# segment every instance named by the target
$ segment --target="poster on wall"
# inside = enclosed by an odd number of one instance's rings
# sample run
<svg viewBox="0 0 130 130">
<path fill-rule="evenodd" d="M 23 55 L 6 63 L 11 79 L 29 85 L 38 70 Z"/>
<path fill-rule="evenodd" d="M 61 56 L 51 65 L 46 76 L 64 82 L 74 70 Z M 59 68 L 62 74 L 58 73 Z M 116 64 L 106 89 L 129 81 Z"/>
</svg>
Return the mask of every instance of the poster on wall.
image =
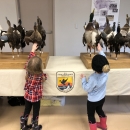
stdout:
<svg viewBox="0 0 130 130">
<path fill-rule="evenodd" d="M 105 28 L 106 22 L 106 15 L 109 20 L 109 23 L 112 28 L 114 21 L 117 28 L 118 22 L 119 12 L 120 4 L 120 0 L 92 0 L 92 5 L 91 10 L 95 9 L 94 12 L 94 16 L 93 20 L 95 20 L 99 23 L 100 29 L 101 30 L 103 30 Z"/>
</svg>

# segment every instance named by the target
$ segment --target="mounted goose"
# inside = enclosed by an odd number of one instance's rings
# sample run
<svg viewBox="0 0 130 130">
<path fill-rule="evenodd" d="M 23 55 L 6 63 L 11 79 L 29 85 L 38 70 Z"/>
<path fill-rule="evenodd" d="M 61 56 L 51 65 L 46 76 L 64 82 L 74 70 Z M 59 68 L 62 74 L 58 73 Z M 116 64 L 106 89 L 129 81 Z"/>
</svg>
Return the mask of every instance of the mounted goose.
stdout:
<svg viewBox="0 0 130 130">
<path fill-rule="evenodd" d="M 109 20 L 106 15 L 106 26 L 103 31 L 107 34 L 109 34 L 112 30 L 111 26 L 110 28 Z"/>
<path fill-rule="evenodd" d="M 34 30 L 31 36 L 27 37 L 29 36 L 25 36 L 24 40 L 29 46 L 29 42 L 35 43 L 35 41 L 38 45 L 39 47 L 37 48 L 41 51 L 42 37 L 40 33 L 38 31 L 36 23 L 34 25 Z"/>
<path fill-rule="evenodd" d="M 46 36 L 46 32 L 42 25 L 42 23 L 41 19 L 37 16 L 37 18 L 38 30 L 42 37 L 42 41 L 41 48 L 43 48 L 46 44 L 45 45 Z"/>
<path fill-rule="evenodd" d="M 8 26 L 7 34 L 3 34 L 6 35 L 8 37 L 8 41 L 7 41 L 10 47 L 11 49 L 12 47 L 12 56 L 14 59 L 14 44 L 13 31 L 14 30 L 11 26 L 11 22 L 9 21 L 7 17 L 6 18 L 6 19 Z"/>
<path fill-rule="evenodd" d="M 95 54 L 96 38 L 96 37 L 98 34 L 98 28 L 99 30 L 98 25 L 97 23 L 96 30 L 93 25 L 94 10 L 94 8 L 92 12 L 90 15 L 89 22 L 86 27 L 85 30 L 85 34 L 84 32 L 83 39 L 84 37 L 86 38 L 82 40 L 86 41 L 84 42 L 87 43 L 87 52 L 89 48 L 90 50 L 90 58 L 91 56 L 91 50 L 93 47 L 94 51 Z"/>
<path fill-rule="evenodd" d="M 14 23 L 13 28 L 14 26 L 13 37 L 14 41 L 12 45 L 13 52 L 16 47 L 18 54 L 18 58 L 19 56 L 19 50 L 21 47 L 21 42 L 20 44 L 21 39 L 21 35 L 19 31 L 17 29 L 16 25 Z"/>
<path fill-rule="evenodd" d="M 124 38 L 120 32 L 120 24 L 118 24 L 117 31 L 117 35 L 116 33 L 114 40 L 115 38 L 115 46 L 114 44 L 116 57 L 117 60 L 117 55 L 120 54 L 120 49 L 123 45 L 124 46 L 126 45 L 124 44 L 130 40 L 125 37 Z"/>
<path fill-rule="evenodd" d="M 17 31 L 18 30 L 20 32 L 21 36 L 21 40 L 20 40 L 22 52 L 23 52 L 23 49 L 26 45 L 24 40 L 25 34 L 25 30 L 22 26 L 22 22 L 20 18 L 18 21 Z"/>
</svg>

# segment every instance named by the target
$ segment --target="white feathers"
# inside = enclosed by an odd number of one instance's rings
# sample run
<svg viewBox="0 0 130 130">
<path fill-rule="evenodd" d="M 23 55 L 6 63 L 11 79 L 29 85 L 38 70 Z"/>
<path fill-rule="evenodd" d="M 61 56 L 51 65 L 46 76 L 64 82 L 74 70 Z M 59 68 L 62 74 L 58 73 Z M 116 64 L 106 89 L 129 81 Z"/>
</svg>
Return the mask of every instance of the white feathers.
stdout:
<svg viewBox="0 0 130 130">
<path fill-rule="evenodd" d="M 127 36 L 127 31 L 123 30 L 122 30 L 119 32 L 123 35 L 121 36 Z"/>
<path fill-rule="evenodd" d="M 92 46 L 94 46 L 96 42 L 96 39 L 97 33 L 93 31 L 92 34 L 91 38 L 92 36 Z"/>
<path fill-rule="evenodd" d="M 85 38 L 87 42 L 87 43 L 90 47 L 92 40 L 92 31 L 85 31 Z"/>
<path fill-rule="evenodd" d="M 6 34 L 8 34 L 4 32 L 3 31 L 2 36 Z"/>
<path fill-rule="evenodd" d="M 114 32 L 112 31 L 107 35 L 106 39 L 107 37 L 107 42 L 109 38 L 113 35 L 114 37 Z"/>
</svg>

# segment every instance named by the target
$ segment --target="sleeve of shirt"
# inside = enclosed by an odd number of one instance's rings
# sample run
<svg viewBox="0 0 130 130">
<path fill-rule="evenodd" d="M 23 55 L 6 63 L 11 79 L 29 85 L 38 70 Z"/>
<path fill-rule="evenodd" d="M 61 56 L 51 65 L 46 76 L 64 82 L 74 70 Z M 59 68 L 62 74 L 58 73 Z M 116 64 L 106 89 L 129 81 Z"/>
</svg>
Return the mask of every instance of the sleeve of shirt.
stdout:
<svg viewBox="0 0 130 130">
<path fill-rule="evenodd" d="M 101 50 L 99 53 L 101 55 L 106 57 L 105 53 Z"/>
<path fill-rule="evenodd" d="M 85 76 L 84 78 L 83 76 L 82 81 L 82 88 L 87 92 L 91 92 L 96 85 L 95 81 L 93 77 L 94 76 L 91 76 L 88 78 L 88 82 Z"/>
<path fill-rule="evenodd" d="M 25 64 L 24 70 L 25 69 L 26 69 L 29 59 L 37 55 L 33 52 L 30 52 L 28 56 L 28 59 L 26 63 Z"/>
</svg>

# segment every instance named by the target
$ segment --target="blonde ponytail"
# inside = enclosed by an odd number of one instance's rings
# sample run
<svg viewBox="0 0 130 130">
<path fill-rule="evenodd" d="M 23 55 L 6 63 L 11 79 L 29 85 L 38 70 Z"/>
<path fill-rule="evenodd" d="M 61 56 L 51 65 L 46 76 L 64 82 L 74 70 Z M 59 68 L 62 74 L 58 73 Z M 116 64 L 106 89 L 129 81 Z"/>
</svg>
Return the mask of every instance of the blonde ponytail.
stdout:
<svg viewBox="0 0 130 130">
<path fill-rule="evenodd" d="M 110 71 L 110 67 L 107 63 L 107 65 L 104 65 L 102 69 L 102 70 L 104 73 L 108 73 Z"/>
</svg>

